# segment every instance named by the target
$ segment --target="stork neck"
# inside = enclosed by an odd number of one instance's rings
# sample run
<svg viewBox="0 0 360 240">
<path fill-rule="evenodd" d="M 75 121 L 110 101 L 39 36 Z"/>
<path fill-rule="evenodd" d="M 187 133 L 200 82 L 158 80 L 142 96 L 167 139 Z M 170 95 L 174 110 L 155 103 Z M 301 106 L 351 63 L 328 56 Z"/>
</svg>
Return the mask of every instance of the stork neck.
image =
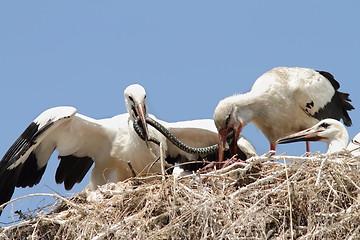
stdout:
<svg viewBox="0 0 360 240">
<path fill-rule="evenodd" d="M 257 98 L 250 92 L 243 94 L 235 95 L 233 99 L 236 113 L 236 115 L 241 121 L 244 126 L 248 124 L 250 122 L 256 117 L 259 112 L 259 109 L 261 109 L 261 105 Z"/>
<path fill-rule="evenodd" d="M 328 143 L 328 149 L 327 153 L 333 153 L 341 151 L 345 149 L 347 149 L 346 148 L 348 141 L 348 136 L 342 136 L 339 138 L 335 139 Z"/>
</svg>

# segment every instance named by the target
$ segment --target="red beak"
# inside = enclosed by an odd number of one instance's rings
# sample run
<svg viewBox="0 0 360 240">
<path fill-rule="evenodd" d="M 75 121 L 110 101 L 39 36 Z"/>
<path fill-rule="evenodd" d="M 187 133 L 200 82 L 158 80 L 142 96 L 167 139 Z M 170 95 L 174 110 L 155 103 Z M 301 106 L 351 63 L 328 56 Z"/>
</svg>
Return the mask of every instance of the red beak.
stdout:
<svg viewBox="0 0 360 240">
<path fill-rule="evenodd" d="M 287 136 L 279 139 L 277 141 L 278 144 L 282 144 L 295 142 L 304 141 L 318 141 L 322 139 L 322 137 L 318 136 L 319 131 L 316 130 L 312 128 L 310 128 Z"/>
<path fill-rule="evenodd" d="M 218 131 L 219 139 L 218 159 L 219 162 L 222 162 L 224 159 L 224 153 L 226 146 L 227 139 L 228 133 L 232 130 L 234 131 L 233 136 L 233 141 L 231 145 L 232 146 L 229 146 L 230 153 L 234 155 L 237 151 L 236 152 L 237 142 L 238 138 L 242 129 L 242 125 L 240 124 L 238 128 L 236 129 L 235 130 L 233 126 L 231 126 L 227 129 L 222 129 Z"/>
<path fill-rule="evenodd" d="M 226 143 L 228 131 L 224 129 L 222 129 L 218 131 L 219 138 L 219 142 L 218 157 L 218 161 L 221 162 L 222 162 L 224 158 L 224 154 Z"/>
<path fill-rule="evenodd" d="M 234 129 L 233 140 L 232 145 L 231 143 L 230 150 L 229 148 L 231 154 L 234 155 L 237 153 L 237 141 L 239 137 L 240 133 L 242 129 L 242 126 L 241 123 L 237 129 Z"/>
<path fill-rule="evenodd" d="M 146 140 L 145 139 L 146 143 L 149 137 L 148 129 L 146 119 L 145 112 L 145 108 L 143 104 L 136 104 L 135 106 L 135 110 L 137 114 L 140 118 L 144 129 L 145 130 Z"/>
</svg>

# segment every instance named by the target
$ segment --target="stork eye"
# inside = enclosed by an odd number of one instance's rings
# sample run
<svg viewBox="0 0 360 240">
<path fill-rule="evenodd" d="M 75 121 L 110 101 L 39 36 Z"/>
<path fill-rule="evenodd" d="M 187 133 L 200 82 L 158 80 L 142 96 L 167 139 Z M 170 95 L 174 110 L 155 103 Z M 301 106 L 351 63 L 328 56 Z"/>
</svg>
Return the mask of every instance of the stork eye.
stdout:
<svg viewBox="0 0 360 240">
<path fill-rule="evenodd" d="M 134 102 L 133 98 L 131 97 L 133 96 L 129 96 L 130 101 Z"/>
<path fill-rule="evenodd" d="M 322 127 L 326 129 L 331 125 L 325 122 L 321 124 L 320 127 Z"/>
</svg>

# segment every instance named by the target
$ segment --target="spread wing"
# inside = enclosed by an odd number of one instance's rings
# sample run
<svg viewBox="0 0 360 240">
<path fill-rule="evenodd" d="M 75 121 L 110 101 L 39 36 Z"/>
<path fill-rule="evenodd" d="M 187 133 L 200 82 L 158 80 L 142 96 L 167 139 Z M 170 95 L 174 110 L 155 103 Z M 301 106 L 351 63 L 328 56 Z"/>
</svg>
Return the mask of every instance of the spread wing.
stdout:
<svg viewBox="0 0 360 240">
<path fill-rule="evenodd" d="M 46 110 L 42 113 L 33 121 L 13 144 L 6 153 L 0 162 L 0 204 L 4 203 L 10 200 L 13 194 L 15 187 L 30 187 L 39 183 L 47 165 L 49 159 L 54 150 L 58 149 L 60 162 L 55 176 L 57 183 L 64 183 L 66 189 L 68 190 L 72 188 L 74 184 L 81 181 L 92 165 L 94 160 L 100 159 L 104 155 L 110 152 L 111 144 L 107 135 L 108 134 L 100 123 L 100 121 L 89 118 L 76 113 L 76 109 L 72 107 L 57 107 Z"/>
</svg>

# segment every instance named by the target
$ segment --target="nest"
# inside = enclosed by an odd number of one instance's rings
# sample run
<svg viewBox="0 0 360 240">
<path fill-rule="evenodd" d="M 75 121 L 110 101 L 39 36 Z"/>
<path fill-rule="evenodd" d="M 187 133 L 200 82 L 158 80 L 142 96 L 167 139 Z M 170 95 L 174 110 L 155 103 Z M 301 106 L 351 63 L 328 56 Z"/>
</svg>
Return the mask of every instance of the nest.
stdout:
<svg viewBox="0 0 360 240">
<path fill-rule="evenodd" d="M 152 182 L 145 178 L 133 178 L 123 182 L 106 184 L 95 191 L 84 191 L 75 197 L 67 198 L 52 194 L 61 203 L 49 214 L 41 214 L 11 226 L 0 228 L 0 238 L 5 239 L 171 239 L 360 239 L 360 233 L 360 164 L 359 160 L 345 152 L 331 155 L 326 154 L 307 157 L 298 157 L 280 156 L 251 158 L 247 163 L 240 162 L 219 170 L 204 174 L 194 174 L 176 179 L 171 176 L 153 176 Z"/>
</svg>

